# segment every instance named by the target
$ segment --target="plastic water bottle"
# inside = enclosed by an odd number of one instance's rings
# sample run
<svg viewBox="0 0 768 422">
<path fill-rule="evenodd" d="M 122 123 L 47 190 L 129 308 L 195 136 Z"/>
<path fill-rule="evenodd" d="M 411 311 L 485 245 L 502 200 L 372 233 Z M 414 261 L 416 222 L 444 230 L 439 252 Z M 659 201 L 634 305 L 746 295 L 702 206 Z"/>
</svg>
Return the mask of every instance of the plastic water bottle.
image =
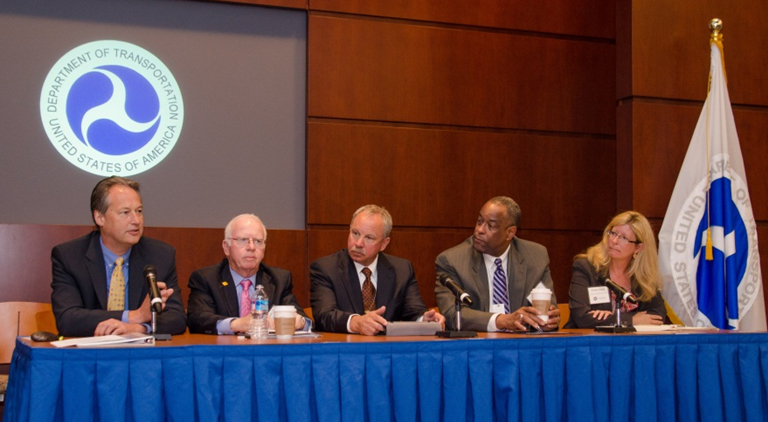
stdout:
<svg viewBox="0 0 768 422">
<path fill-rule="evenodd" d="M 268 299 L 263 286 L 260 284 L 256 286 L 251 303 L 251 317 L 250 335 L 252 339 L 261 340 L 268 338 L 268 316 L 269 306 Z"/>
</svg>

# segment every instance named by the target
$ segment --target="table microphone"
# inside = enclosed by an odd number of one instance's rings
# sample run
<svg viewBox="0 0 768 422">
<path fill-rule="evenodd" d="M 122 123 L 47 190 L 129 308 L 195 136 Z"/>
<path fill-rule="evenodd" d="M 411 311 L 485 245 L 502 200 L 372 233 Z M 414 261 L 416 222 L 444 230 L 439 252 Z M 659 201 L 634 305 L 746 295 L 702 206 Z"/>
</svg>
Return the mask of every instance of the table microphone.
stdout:
<svg viewBox="0 0 768 422">
<path fill-rule="evenodd" d="M 156 277 L 156 271 L 154 265 L 149 264 L 145 266 L 143 272 L 144 276 L 149 286 L 150 303 L 156 313 L 159 314 L 163 311 L 162 304 L 162 298 L 159 291 L 157 284 Z"/>
<path fill-rule="evenodd" d="M 473 306 L 473 301 L 469 295 L 455 282 L 449 276 L 445 274 L 441 274 L 437 279 L 454 294 L 458 298 L 460 302 L 463 302 L 470 306 Z"/>
<path fill-rule="evenodd" d="M 607 287 L 611 290 L 618 296 L 620 297 L 628 303 L 637 304 L 638 302 L 635 296 L 631 293 L 627 291 L 623 288 L 610 279 L 606 277 L 605 282 Z"/>
<path fill-rule="evenodd" d="M 461 331 L 461 302 L 465 303 L 470 306 L 473 304 L 471 297 L 455 282 L 447 274 L 442 274 L 437 277 L 437 281 L 447 288 L 454 294 L 456 299 L 455 306 L 456 312 L 455 310 L 456 319 L 455 317 L 456 331 L 439 331 L 435 334 L 439 337 L 448 338 L 463 338 L 476 337 L 477 333 L 474 331 Z"/>
</svg>

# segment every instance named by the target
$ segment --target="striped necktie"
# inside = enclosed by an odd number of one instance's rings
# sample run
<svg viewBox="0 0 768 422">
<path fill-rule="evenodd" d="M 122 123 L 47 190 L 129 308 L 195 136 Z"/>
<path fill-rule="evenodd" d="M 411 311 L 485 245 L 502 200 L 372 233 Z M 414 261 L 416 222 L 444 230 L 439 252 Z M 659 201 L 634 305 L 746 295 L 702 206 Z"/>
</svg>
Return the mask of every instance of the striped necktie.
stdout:
<svg viewBox="0 0 768 422">
<path fill-rule="evenodd" d="M 504 270 L 501 264 L 503 262 L 498 257 L 494 262 L 496 266 L 493 279 L 493 304 L 504 304 L 505 313 L 510 313 L 510 308 L 509 299 L 507 293 L 507 281 Z"/>
</svg>

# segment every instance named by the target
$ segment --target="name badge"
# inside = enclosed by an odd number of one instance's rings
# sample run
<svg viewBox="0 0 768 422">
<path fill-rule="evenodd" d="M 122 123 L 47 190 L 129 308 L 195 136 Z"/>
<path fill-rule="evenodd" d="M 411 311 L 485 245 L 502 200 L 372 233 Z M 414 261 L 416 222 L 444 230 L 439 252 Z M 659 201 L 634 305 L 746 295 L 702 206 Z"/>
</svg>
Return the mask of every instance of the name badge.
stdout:
<svg viewBox="0 0 768 422">
<path fill-rule="evenodd" d="M 611 302 L 611 300 L 608 288 L 605 286 L 598 286 L 594 287 L 589 287 L 588 289 L 590 304 L 591 305 L 609 303 Z"/>
</svg>

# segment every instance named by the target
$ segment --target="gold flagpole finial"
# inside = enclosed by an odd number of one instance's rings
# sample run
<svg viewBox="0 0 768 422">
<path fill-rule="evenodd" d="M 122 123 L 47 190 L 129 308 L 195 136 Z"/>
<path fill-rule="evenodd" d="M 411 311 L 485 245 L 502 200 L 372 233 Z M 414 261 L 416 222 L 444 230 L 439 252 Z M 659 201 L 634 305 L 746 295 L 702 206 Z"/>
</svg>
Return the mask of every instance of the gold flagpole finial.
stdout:
<svg viewBox="0 0 768 422">
<path fill-rule="evenodd" d="M 719 40 L 723 37 L 721 33 L 723 24 L 721 19 L 717 18 L 713 18 L 709 23 L 709 28 L 711 32 L 711 40 Z"/>
</svg>

